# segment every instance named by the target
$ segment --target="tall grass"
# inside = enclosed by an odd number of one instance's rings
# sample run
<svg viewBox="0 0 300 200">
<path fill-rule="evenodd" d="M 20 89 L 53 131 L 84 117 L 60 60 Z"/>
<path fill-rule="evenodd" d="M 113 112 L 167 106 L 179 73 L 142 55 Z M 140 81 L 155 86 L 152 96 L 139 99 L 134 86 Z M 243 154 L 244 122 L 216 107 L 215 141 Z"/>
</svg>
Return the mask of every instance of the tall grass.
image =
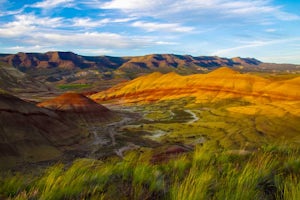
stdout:
<svg viewBox="0 0 300 200">
<path fill-rule="evenodd" d="M 10 174 L 2 175 L 0 181 L 0 198 L 7 199 L 175 199 L 191 200 L 206 199 L 228 199 L 232 200 L 249 199 L 271 199 L 296 200 L 300 199 L 300 167 L 299 152 L 290 146 L 264 147 L 257 151 L 247 155 L 233 153 L 229 151 L 216 149 L 208 143 L 203 146 L 197 146 L 194 152 L 178 156 L 170 160 L 155 164 L 151 163 L 151 154 L 150 150 L 144 153 L 134 152 L 128 153 L 123 160 L 116 158 L 103 161 L 88 159 L 78 159 L 70 167 L 60 164 L 50 167 L 39 175 L 30 175 Z"/>
</svg>

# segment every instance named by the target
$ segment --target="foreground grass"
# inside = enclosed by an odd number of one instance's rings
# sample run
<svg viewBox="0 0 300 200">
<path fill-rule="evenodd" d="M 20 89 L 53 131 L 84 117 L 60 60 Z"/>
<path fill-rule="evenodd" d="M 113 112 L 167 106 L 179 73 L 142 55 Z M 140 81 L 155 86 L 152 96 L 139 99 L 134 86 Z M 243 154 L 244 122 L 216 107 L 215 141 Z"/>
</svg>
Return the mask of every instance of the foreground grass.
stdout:
<svg viewBox="0 0 300 200">
<path fill-rule="evenodd" d="M 0 198 L 7 199 L 182 199 L 186 200 L 193 199 L 280 199 L 293 200 L 300 199 L 300 162 L 298 149 L 284 145 L 273 145 L 263 146 L 255 152 L 248 154 L 240 154 L 214 148 L 212 144 L 208 143 L 203 146 L 196 146 L 194 152 L 180 155 L 168 161 L 153 163 L 151 150 L 140 149 L 144 152 L 132 152 L 127 154 L 124 160 L 113 158 L 103 161 L 88 159 L 78 159 L 70 166 L 59 164 L 53 166 L 42 172 L 35 175 L 29 174 L 16 174 L 8 173 L 2 174 L 0 184 Z"/>
</svg>

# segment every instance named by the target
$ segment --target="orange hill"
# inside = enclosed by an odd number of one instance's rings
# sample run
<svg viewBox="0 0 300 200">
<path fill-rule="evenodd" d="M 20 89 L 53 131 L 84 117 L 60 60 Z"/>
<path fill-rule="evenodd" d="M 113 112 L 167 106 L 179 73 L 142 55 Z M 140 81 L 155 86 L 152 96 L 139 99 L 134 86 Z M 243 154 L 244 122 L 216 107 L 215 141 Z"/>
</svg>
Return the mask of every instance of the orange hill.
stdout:
<svg viewBox="0 0 300 200">
<path fill-rule="evenodd" d="M 81 94 L 73 93 L 65 93 L 55 98 L 38 104 L 39 107 L 42 107 L 47 108 L 53 110 L 65 111 L 82 112 L 105 112 L 109 111 L 107 108 L 97 103 L 85 96 Z"/>
<path fill-rule="evenodd" d="M 186 76 L 179 75 L 173 72 L 166 74 L 162 74 L 158 72 L 152 73 L 152 74 L 140 77 L 128 82 L 120 84 L 108 90 L 91 95 L 91 98 L 97 101 L 114 100 L 121 100 L 127 102 L 146 102 L 179 98 L 184 97 L 195 97 L 198 102 L 202 102 L 217 101 L 221 99 L 234 98 L 242 98 L 248 101 L 255 102 L 271 102 L 281 100 L 290 100 L 295 101 L 300 100 L 300 83 L 299 78 L 283 81 L 272 81 L 254 75 L 242 74 L 226 67 L 222 67 L 208 74 L 198 74 Z"/>
</svg>

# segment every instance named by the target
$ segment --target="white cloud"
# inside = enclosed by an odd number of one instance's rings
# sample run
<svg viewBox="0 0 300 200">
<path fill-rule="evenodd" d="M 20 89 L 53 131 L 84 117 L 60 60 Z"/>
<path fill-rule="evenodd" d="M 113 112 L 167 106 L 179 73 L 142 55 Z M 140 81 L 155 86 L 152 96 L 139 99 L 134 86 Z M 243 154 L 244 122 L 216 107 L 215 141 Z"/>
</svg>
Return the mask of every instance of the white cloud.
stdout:
<svg viewBox="0 0 300 200">
<path fill-rule="evenodd" d="M 114 1 L 104 3 L 102 6 L 102 8 L 107 9 L 113 9 L 130 10 L 134 10 L 139 9 L 137 10 L 150 9 L 156 7 L 162 4 L 158 2 L 163 2 L 165 1 L 151 0 L 146 0 L 142 1 L 138 0 L 125 0 L 127 1 L 121 0 L 112 0 Z"/>
<path fill-rule="evenodd" d="M 88 18 L 74 18 L 73 20 L 72 18 L 73 25 L 71 26 L 82 27 L 96 27 L 101 26 L 107 23 L 107 20 L 105 20 L 93 21 L 92 19 Z"/>
<path fill-rule="evenodd" d="M 36 32 L 30 36 L 25 42 L 35 45 L 43 44 L 55 46 L 66 46 L 72 48 L 80 47 L 81 48 L 98 48 L 119 49 L 134 48 L 138 46 L 143 47 L 150 45 L 154 45 L 156 41 L 152 38 L 148 37 L 137 37 L 123 36 L 119 34 L 103 32 L 89 32 L 81 33 L 65 32 L 61 33 L 57 32 L 57 33 Z"/>
<path fill-rule="evenodd" d="M 10 22 L 0 26 L 0 37 L 12 37 L 30 34 L 33 31 L 38 29 L 47 27 L 48 28 L 55 28 L 62 25 L 62 18 L 55 18 L 43 17 L 39 18 L 34 15 L 29 14 L 31 15 L 16 15 L 15 17 L 15 21 Z"/>
<path fill-rule="evenodd" d="M 131 24 L 133 25 L 131 26 L 141 28 L 146 30 L 147 31 L 151 32 L 154 31 L 173 32 L 180 32 L 185 33 L 193 31 L 194 29 L 193 27 L 183 26 L 179 25 L 181 24 L 173 23 L 159 23 L 149 22 L 137 21 Z"/>
<path fill-rule="evenodd" d="M 161 41 L 156 41 L 158 42 L 154 42 L 158 45 L 177 45 L 180 43 L 175 42 L 171 42 Z"/>
<path fill-rule="evenodd" d="M 45 1 L 38 2 L 32 5 L 32 7 L 47 9 L 58 7 L 58 6 L 69 7 L 73 6 L 73 4 L 74 0 L 43 0 Z"/>
<path fill-rule="evenodd" d="M 8 52 L 42 52 L 53 51 L 56 49 L 46 46 L 35 45 L 33 46 L 16 46 L 5 48 Z"/>
<path fill-rule="evenodd" d="M 83 55 L 109 55 L 113 53 L 114 52 L 110 49 L 98 48 L 88 49 L 90 48 L 87 48 L 83 49 L 74 49 L 75 52 L 80 54 Z"/>
<path fill-rule="evenodd" d="M 123 35 L 116 33 L 104 32 L 94 29 L 98 26 L 108 23 L 122 23 L 130 21 L 136 18 L 118 18 L 114 19 L 110 18 L 106 18 L 98 21 L 87 18 L 77 18 L 73 19 L 73 25 L 66 26 L 67 22 L 71 22 L 68 19 L 44 17 L 39 17 L 32 14 L 25 15 L 16 15 L 13 21 L 0 25 L 0 38 L 4 39 L 5 38 L 9 38 L 8 43 L 12 43 L 14 44 L 11 50 L 20 51 L 32 51 L 40 51 L 52 48 L 54 50 L 67 48 L 71 49 L 98 49 L 97 53 L 104 52 L 110 53 L 105 49 L 112 49 L 110 50 L 119 49 L 143 48 L 158 45 L 157 40 L 159 39 L 152 37 L 128 35 Z M 78 30 L 72 29 L 72 26 L 83 27 L 90 27 L 91 31 L 84 31 L 85 29 Z M 164 38 L 159 38 L 160 42 Z"/>
<path fill-rule="evenodd" d="M 158 41 L 154 38 L 148 37 L 135 37 L 125 36 L 113 33 L 89 32 L 82 33 L 62 32 L 51 33 L 36 31 L 34 31 L 27 35 L 26 34 L 26 39 L 22 40 L 22 46 L 15 46 L 4 48 L 6 52 L 21 52 L 19 51 L 28 52 L 41 52 L 61 50 L 62 51 L 73 51 L 84 54 L 91 55 L 106 55 L 111 54 L 122 49 L 142 49 L 147 47 L 152 46 L 160 45 L 164 43 L 164 45 L 170 45 L 172 44 L 162 41 Z"/>
</svg>

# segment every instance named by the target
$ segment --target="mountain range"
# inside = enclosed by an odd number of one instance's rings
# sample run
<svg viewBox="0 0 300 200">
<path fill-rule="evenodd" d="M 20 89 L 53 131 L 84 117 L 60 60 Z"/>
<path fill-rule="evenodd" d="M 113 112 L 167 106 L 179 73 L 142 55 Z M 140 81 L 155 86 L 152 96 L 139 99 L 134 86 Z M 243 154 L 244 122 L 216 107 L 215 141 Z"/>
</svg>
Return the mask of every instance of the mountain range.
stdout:
<svg viewBox="0 0 300 200">
<path fill-rule="evenodd" d="M 55 84 L 77 83 L 82 84 L 93 84 L 98 81 L 105 80 L 117 79 L 121 77 L 120 81 L 127 79 L 132 79 L 143 74 L 151 73 L 156 71 L 164 73 L 175 72 L 183 75 L 199 73 L 206 73 L 219 67 L 224 66 L 240 71 L 252 71 L 259 72 L 263 71 L 270 72 L 284 72 L 289 71 L 299 72 L 300 66 L 289 64 L 283 64 L 265 63 L 253 58 L 223 58 L 215 56 L 198 56 L 166 54 L 154 54 L 142 56 L 124 57 L 100 56 L 83 56 L 70 52 L 56 52 L 37 53 L 0 54 L 0 61 L 5 64 L 13 67 L 33 78 L 42 82 L 49 82 Z"/>
</svg>

